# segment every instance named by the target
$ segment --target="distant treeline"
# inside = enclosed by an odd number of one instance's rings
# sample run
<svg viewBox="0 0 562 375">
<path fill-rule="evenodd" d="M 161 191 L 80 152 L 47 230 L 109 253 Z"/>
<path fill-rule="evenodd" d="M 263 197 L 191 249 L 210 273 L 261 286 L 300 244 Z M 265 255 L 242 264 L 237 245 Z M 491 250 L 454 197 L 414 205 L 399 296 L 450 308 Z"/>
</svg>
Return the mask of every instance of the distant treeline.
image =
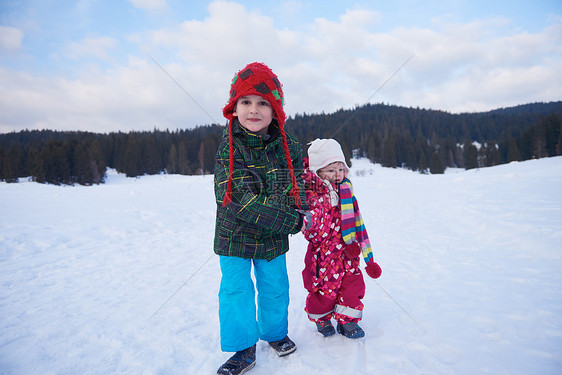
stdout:
<svg viewBox="0 0 562 375">
<path fill-rule="evenodd" d="M 451 114 L 443 111 L 407 108 L 380 104 L 358 107 L 353 110 L 342 110 L 326 115 L 299 115 L 290 121 L 291 130 L 302 140 L 309 141 L 319 137 L 333 137 L 341 143 L 346 155 L 361 156 L 387 167 L 401 167 L 424 173 L 441 174 L 448 167 L 469 169 L 492 166 L 505 163 L 559 155 L 562 155 L 562 102 L 529 104 L 482 113 Z"/>
<path fill-rule="evenodd" d="M 386 167 L 401 167 L 424 173 L 440 174 L 448 167 L 471 169 L 530 159 L 562 155 L 562 102 L 529 104 L 482 113 L 452 114 L 441 111 L 402 107 L 380 104 L 361 106 L 351 110 L 340 110 L 331 114 L 298 115 L 288 119 L 286 127 L 302 141 L 304 150 L 307 143 L 317 138 L 335 138 L 340 142 L 347 156 L 365 157 Z M 57 184 L 78 184 L 87 185 L 103 183 L 106 169 L 113 168 L 130 177 L 162 173 L 192 175 L 213 173 L 216 151 L 225 126 L 208 125 L 186 130 L 166 131 L 156 130 L 139 132 L 99 134 L 88 132 L 78 132 L 39 130 L 0 134 L 0 180 L 14 182 L 23 177 L 30 177 L 37 182 Z"/>
</svg>

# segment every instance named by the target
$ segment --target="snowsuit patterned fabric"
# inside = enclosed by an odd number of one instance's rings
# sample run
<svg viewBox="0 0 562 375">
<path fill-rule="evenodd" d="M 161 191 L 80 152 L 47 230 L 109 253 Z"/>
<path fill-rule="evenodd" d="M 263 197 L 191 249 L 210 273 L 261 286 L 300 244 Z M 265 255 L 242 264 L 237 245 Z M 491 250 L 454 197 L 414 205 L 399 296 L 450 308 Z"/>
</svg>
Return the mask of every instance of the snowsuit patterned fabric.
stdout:
<svg viewBox="0 0 562 375">
<path fill-rule="evenodd" d="M 311 321 L 327 320 L 334 318 L 343 324 L 351 321 L 358 322 L 362 316 L 363 305 L 361 301 L 365 293 L 365 285 L 360 268 L 360 257 L 349 258 L 344 250 L 346 245 L 342 238 L 341 219 L 341 210 L 339 204 L 332 206 L 330 202 L 330 191 L 325 182 L 307 168 L 307 161 L 305 158 L 305 170 L 303 177 L 305 183 L 307 198 L 307 202 L 310 207 L 311 219 L 311 225 L 304 233 L 305 238 L 310 242 L 305 257 L 305 267 L 302 273 L 304 285 L 308 292 L 305 309 Z M 337 191 L 337 186 L 331 185 Z"/>
</svg>

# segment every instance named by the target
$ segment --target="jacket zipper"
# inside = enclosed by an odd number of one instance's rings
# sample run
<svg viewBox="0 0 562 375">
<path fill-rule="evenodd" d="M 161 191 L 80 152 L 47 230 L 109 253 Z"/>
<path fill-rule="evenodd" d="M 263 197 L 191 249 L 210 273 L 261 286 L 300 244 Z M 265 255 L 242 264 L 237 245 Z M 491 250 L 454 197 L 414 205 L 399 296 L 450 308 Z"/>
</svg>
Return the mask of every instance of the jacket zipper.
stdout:
<svg viewBox="0 0 562 375">
<path fill-rule="evenodd" d="M 316 272 L 316 277 L 319 278 L 320 278 L 320 261 L 321 251 L 317 250 L 317 255 Z"/>
</svg>

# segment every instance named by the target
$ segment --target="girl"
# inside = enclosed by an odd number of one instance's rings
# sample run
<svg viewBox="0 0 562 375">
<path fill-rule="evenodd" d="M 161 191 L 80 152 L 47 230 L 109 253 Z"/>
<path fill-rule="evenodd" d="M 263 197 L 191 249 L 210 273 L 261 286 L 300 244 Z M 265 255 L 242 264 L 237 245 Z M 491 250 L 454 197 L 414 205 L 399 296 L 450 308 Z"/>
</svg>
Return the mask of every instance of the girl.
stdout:
<svg viewBox="0 0 562 375">
<path fill-rule="evenodd" d="M 362 317 L 363 304 L 361 300 L 365 292 L 365 285 L 361 271 L 359 255 L 362 254 L 366 264 L 366 273 L 373 278 L 379 278 L 383 270 L 374 261 L 371 247 L 352 188 L 351 183 L 346 177 L 349 170 L 339 143 L 333 139 L 317 139 L 310 143 L 303 178 L 305 182 L 307 199 L 310 211 L 305 218 L 305 228 L 303 232 L 309 244 L 305 259 L 305 268 L 302 273 L 304 285 L 308 292 L 305 309 L 310 320 L 316 323 L 318 332 L 331 337 L 336 331 L 331 322 L 331 317 L 337 321 L 337 332 L 349 338 L 362 338 L 365 333 L 357 323 Z"/>
</svg>

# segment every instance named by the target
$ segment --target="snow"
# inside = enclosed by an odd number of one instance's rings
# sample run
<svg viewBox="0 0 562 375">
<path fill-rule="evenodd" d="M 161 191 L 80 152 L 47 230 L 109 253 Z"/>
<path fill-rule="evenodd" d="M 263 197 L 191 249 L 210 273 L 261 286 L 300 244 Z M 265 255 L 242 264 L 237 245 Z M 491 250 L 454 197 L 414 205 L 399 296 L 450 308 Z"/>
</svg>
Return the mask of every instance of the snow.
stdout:
<svg viewBox="0 0 562 375">
<path fill-rule="evenodd" d="M 300 234 L 291 237 L 291 249 L 287 256 L 291 284 L 290 335 L 299 349 L 287 358 L 278 358 L 264 342 L 258 342 L 257 365 L 249 374 L 495 374 L 562 374 L 562 156 L 467 171 L 449 169 L 445 175 L 424 175 L 401 169 L 386 169 L 362 159 L 353 161 L 351 177 L 383 276 L 378 280 L 367 279 L 364 316 L 361 325 L 366 331 L 365 339 L 351 340 L 339 335 L 328 338 L 320 336 L 303 311 L 305 296 L 301 275 L 306 242 Z M 212 176 L 161 175 L 129 179 L 112 171 L 103 186 L 48 186 L 27 181 L 14 184 L 0 183 L 0 317 L 0 374 L 212 374 L 231 354 L 220 352 L 217 296 L 220 277 L 218 260 L 212 251 L 215 209 Z"/>
</svg>

